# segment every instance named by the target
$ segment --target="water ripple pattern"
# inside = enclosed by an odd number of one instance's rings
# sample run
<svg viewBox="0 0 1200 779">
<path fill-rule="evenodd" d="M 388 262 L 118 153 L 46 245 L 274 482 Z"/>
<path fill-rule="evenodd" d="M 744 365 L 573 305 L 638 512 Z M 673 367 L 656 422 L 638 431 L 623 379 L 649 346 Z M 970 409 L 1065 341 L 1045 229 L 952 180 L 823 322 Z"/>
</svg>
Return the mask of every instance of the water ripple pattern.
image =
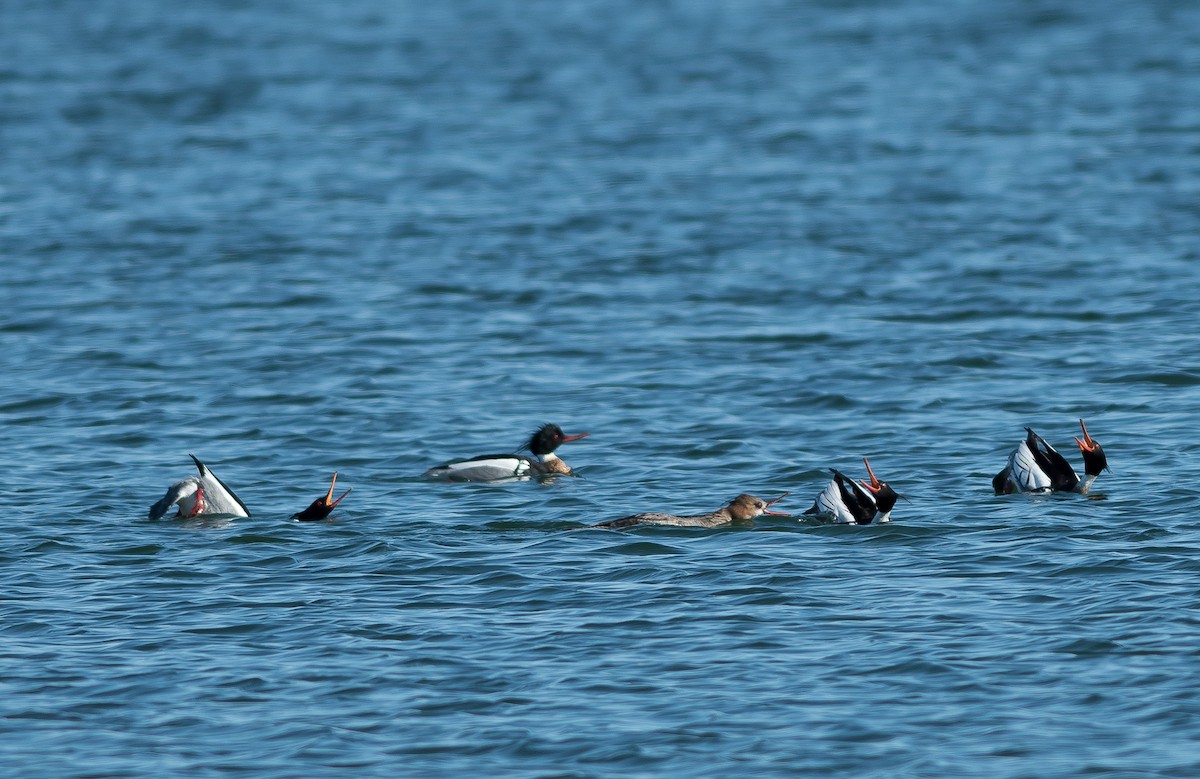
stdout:
<svg viewBox="0 0 1200 779">
<path fill-rule="evenodd" d="M 72 5 L 16 0 L 5 4 L 0 127 L 0 356 L 6 522 L 0 546 L 0 774 L 27 777 L 208 776 L 771 776 L 1200 776 L 1200 536 L 1195 528 L 1200 420 L 1200 7 L 1188 2 L 762 2 L 635 0 L 158 4 L 132 0 Z M 641 511 L 709 512 L 739 493 L 790 495 L 778 508 L 802 513 L 836 467 L 858 475 L 862 456 L 904 495 L 889 526 L 836 527 L 793 516 L 726 528 L 587 529 L 592 523 Z M 1071 458 L 1081 417 L 1111 461 L 1091 495 L 992 496 L 990 481 L 1029 424 Z M 592 435 L 561 450 L 578 477 L 497 485 L 427 483 L 421 471 L 454 457 L 513 450 L 543 421 Z M 192 468 L 188 452 L 201 457 L 251 508 L 250 518 L 146 521 L 147 508 Z M 326 490 L 332 471 L 352 493 L 326 523 L 288 520 Z"/>
</svg>

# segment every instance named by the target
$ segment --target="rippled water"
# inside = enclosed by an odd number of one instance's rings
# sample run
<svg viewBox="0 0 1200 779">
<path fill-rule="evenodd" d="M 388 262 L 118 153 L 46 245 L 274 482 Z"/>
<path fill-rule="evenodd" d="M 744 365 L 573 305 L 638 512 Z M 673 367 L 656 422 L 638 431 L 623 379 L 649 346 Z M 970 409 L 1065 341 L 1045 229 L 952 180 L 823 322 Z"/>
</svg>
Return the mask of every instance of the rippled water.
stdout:
<svg viewBox="0 0 1200 779">
<path fill-rule="evenodd" d="M 0 249 L 7 306 L 0 318 L 6 521 L 0 567 L 0 768 L 13 776 L 247 775 L 513 775 L 1194 776 L 1200 773 L 1200 566 L 1195 522 L 1200 381 L 1197 229 L 1200 215 L 1200 9 L 1187 2 L 760 2 L 207 3 L 182 7 L 132 1 L 89 4 L 7 2 L 0 80 Z M 852 528 L 773 518 L 749 528 L 586 531 L 589 523 L 643 510 L 710 511 L 739 492 L 792 494 L 780 507 L 807 509 L 834 466 L 858 473 L 863 455 L 905 495 L 890 526 Z M 992 497 L 989 481 L 1028 423 L 1067 452 L 1082 416 L 1111 462 L 1092 496 Z M 581 477 L 501 485 L 428 484 L 418 474 L 451 457 L 515 448 L 543 420 L 592 436 L 561 451 Z M 146 508 L 190 469 L 189 451 L 203 458 L 251 507 L 248 519 L 146 522 Z M 353 492 L 328 524 L 287 520 L 323 491 L 333 470 Z"/>
</svg>

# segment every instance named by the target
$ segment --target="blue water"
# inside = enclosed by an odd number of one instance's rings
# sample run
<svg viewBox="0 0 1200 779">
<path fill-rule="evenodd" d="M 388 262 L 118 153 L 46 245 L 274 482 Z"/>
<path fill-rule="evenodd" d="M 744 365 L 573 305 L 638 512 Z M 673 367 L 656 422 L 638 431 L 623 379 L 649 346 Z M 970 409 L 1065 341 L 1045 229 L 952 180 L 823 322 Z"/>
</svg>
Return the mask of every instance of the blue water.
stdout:
<svg viewBox="0 0 1200 779">
<path fill-rule="evenodd" d="M 580 1 L 78 3 L 7 1 L 0 8 L 0 255 L 4 529 L 0 542 L 0 772 L 10 776 L 1173 776 L 1200 776 L 1200 534 L 1195 527 L 1200 419 L 1200 7 L 1191 2 L 885 2 Z M 743 490 L 807 509 L 835 466 L 859 475 L 863 456 L 904 495 L 890 526 L 832 527 L 791 518 L 726 529 L 584 530 L 586 524 L 639 511 L 708 512 Z M 993 497 L 989 481 L 1030 424 L 1073 459 L 1078 417 L 1105 446 L 1111 466 L 1091 496 Z M 545 420 L 592 436 L 561 451 L 581 477 L 500 485 L 432 485 L 418 474 L 449 458 L 512 449 Z M 251 507 L 250 519 L 147 522 L 146 508 L 191 469 L 189 451 L 204 459 Z M 323 492 L 334 469 L 352 493 L 326 524 L 287 520 Z"/>
</svg>

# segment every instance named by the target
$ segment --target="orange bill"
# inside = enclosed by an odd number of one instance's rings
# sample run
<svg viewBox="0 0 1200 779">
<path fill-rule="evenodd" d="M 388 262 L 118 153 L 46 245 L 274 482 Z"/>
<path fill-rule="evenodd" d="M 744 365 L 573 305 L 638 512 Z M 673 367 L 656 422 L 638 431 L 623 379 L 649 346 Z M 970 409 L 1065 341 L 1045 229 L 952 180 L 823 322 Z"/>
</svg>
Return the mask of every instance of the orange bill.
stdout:
<svg viewBox="0 0 1200 779">
<path fill-rule="evenodd" d="M 1092 452 L 1099 446 L 1095 440 L 1090 437 L 1083 419 L 1079 419 L 1080 422 L 1083 438 L 1076 437 L 1075 440 L 1081 451 Z"/>
<path fill-rule="evenodd" d="M 771 511 L 770 507 L 781 501 L 790 494 L 790 492 L 786 492 L 773 500 L 767 502 L 763 512 L 764 514 L 778 516 L 791 516 L 787 512 Z"/>
<path fill-rule="evenodd" d="M 869 463 L 868 459 L 864 456 L 863 461 L 870 477 L 870 484 L 865 480 L 860 480 L 860 483 L 869 490 L 873 492 L 878 492 L 885 485 L 875 475 Z"/>
<path fill-rule="evenodd" d="M 347 489 L 337 500 L 333 500 L 332 498 L 336 483 L 338 473 L 334 472 L 329 489 L 325 498 L 325 502 L 328 506 L 331 509 L 337 506 L 352 490 L 352 488 Z"/>
</svg>

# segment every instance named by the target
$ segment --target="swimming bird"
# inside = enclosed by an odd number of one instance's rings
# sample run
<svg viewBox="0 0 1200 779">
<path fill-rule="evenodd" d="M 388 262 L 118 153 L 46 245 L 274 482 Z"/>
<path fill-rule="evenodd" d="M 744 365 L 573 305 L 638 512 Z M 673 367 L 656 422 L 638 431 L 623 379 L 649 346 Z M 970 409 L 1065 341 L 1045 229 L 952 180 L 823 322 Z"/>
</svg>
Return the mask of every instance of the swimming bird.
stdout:
<svg viewBox="0 0 1200 779">
<path fill-rule="evenodd" d="M 544 424 L 536 430 L 523 448 L 528 450 L 534 457 L 512 454 L 487 455 L 450 461 L 425 471 L 424 477 L 458 482 L 518 479 L 551 474 L 572 474 L 572 469 L 554 453 L 560 445 L 587 437 L 587 432 L 567 436 L 557 424 Z"/>
<path fill-rule="evenodd" d="M 301 521 L 319 521 L 325 519 L 340 502 L 351 492 L 353 488 L 348 488 L 341 496 L 333 501 L 333 493 L 338 474 L 334 472 L 328 492 L 314 501 L 304 510 L 293 515 L 289 518 Z"/>
<path fill-rule="evenodd" d="M 857 482 L 832 468 L 833 478 L 805 514 L 829 518 L 837 523 L 863 525 L 890 522 L 890 513 L 900 496 L 890 485 L 877 479 L 867 459 L 863 458 L 870 480 Z"/>
<path fill-rule="evenodd" d="M 740 494 L 724 507 L 706 514 L 682 516 L 664 513 L 641 513 L 606 521 L 593 526 L 599 528 L 625 528 L 637 525 L 655 525 L 701 527 L 710 528 L 734 522 L 745 522 L 762 515 L 791 516 L 784 512 L 773 511 L 769 508 L 790 494 L 786 492 L 770 502 L 748 494 Z"/>
<path fill-rule="evenodd" d="M 157 520 L 165 516 L 172 506 L 178 505 L 178 516 L 188 518 L 203 515 L 219 515 L 237 517 L 248 517 L 251 513 L 233 491 L 199 460 L 193 455 L 189 454 L 198 469 L 198 476 L 186 478 L 171 485 L 162 499 L 149 508 L 149 520 Z"/>
<path fill-rule="evenodd" d="M 1067 460 L 1029 427 L 1025 428 L 1027 436 L 1010 454 L 1005 468 L 992 479 L 995 494 L 1065 491 L 1087 494 L 1096 478 L 1108 468 L 1106 456 L 1100 444 L 1089 435 L 1084 421 L 1079 419 L 1083 437 L 1074 437 L 1083 457 L 1085 477 L 1081 480 Z"/>
</svg>

